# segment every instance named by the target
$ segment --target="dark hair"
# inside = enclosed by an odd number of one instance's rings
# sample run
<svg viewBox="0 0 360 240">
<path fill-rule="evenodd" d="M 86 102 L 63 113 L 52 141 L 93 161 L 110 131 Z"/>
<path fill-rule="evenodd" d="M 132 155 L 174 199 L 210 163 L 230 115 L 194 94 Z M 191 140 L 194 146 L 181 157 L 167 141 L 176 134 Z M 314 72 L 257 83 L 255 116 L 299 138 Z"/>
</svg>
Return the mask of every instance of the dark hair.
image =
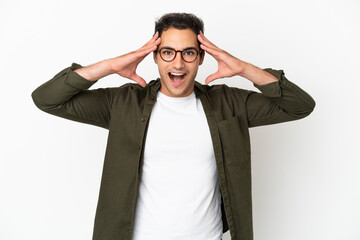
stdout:
<svg viewBox="0 0 360 240">
<path fill-rule="evenodd" d="M 164 15 L 159 19 L 155 22 L 155 34 L 158 30 L 160 36 L 161 36 L 163 31 L 165 31 L 172 27 L 176 29 L 191 29 L 196 35 L 200 33 L 200 31 L 204 32 L 204 24 L 202 20 L 193 14 L 185 13 L 169 13 Z"/>
</svg>

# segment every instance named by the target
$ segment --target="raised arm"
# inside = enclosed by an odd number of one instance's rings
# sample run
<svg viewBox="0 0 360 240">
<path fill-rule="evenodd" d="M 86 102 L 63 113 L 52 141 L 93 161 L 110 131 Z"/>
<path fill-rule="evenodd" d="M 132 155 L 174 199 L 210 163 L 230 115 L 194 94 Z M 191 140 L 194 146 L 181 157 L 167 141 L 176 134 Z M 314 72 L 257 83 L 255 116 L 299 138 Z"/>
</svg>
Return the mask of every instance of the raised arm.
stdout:
<svg viewBox="0 0 360 240">
<path fill-rule="evenodd" d="M 309 115 L 313 110 L 315 106 L 315 102 L 312 97 L 299 87 L 287 79 L 284 75 L 283 71 L 270 69 L 261 69 L 249 63 L 247 63 L 233 56 L 227 52 L 219 48 L 207 39 L 202 32 L 197 36 L 201 44 L 200 47 L 213 57 L 218 63 L 218 70 L 206 78 L 206 84 L 220 78 L 236 76 L 237 75 L 245 78 L 251 81 L 262 93 L 250 91 L 234 91 L 235 96 L 237 92 L 240 99 L 246 103 L 246 109 L 248 121 L 250 127 L 277 123 L 299 119 Z"/>
<path fill-rule="evenodd" d="M 114 58 L 105 60 L 86 67 L 75 70 L 79 75 L 86 79 L 90 81 L 96 81 L 108 75 L 113 74 L 117 74 L 123 77 L 127 78 L 136 82 L 143 87 L 147 86 L 145 80 L 141 77 L 137 75 L 136 70 L 139 63 L 150 53 L 156 50 L 157 46 L 160 44 L 161 40 L 158 36 L 157 32 L 144 46 L 137 50 L 121 56 Z"/>
<path fill-rule="evenodd" d="M 92 90 L 87 90 L 97 81 L 106 76 L 114 73 L 137 82 L 141 86 L 145 87 L 146 83 L 143 78 L 137 75 L 136 70 L 139 63 L 150 53 L 156 49 L 161 40 L 156 33 L 144 46 L 137 50 L 115 58 L 105 60 L 86 67 L 75 64 L 65 69 L 56 75 L 50 80 L 40 86 L 32 92 L 32 97 L 35 104 L 38 108 L 48 113 L 61 117 L 76 121 L 103 127 L 108 128 L 110 117 L 110 111 L 112 99 L 112 91 L 116 90 L 113 88 L 103 88 Z"/>
</svg>

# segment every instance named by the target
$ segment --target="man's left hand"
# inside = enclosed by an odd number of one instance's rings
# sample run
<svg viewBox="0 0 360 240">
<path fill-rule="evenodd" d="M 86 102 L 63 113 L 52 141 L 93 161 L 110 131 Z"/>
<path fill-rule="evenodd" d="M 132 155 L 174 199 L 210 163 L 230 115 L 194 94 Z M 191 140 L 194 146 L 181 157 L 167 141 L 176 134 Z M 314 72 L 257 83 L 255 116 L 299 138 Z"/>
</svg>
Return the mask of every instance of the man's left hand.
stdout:
<svg viewBox="0 0 360 240">
<path fill-rule="evenodd" d="M 200 47 L 212 56 L 213 56 L 218 63 L 218 71 L 210 75 L 206 78 L 205 83 L 207 84 L 217 79 L 227 77 L 231 77 L 237 75 L 245 78 L 258 85 L 263 85 L 278 81 L 278 79 L 273 75 L 249 63 L 243 61 L 233 56 L 227 52 L 219 48 L 207 39 L 201 31 L 198 35 L 198 39 L 201 43 Z"/>
<path fill-rule="evenodd" d="M 233 56 L 227 52 L 219 48 L 207 39 L 201 31 L 197 38 L 201 43 L 200 47 L 213 57 L 215 58 L 218 63 L 218 71 L 210 75 L 206 78 L 205 83 L 207 84 L 217 79 L 227 77 L 231 77 L 236 75 L 240 75 L 243 70 L 246 63 L 237 58 Z"/>
</svg>

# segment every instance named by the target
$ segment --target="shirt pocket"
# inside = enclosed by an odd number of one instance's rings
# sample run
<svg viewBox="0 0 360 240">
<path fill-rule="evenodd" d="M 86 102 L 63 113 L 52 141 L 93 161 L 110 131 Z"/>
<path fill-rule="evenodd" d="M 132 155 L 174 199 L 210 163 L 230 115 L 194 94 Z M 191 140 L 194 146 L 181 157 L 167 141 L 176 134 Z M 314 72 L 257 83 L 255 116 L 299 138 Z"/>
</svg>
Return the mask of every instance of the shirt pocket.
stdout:
<svg viewBox="0 0 360 240">
<path fill-rule="evenodd" d="M 251 152 L 250 147 L 250 141 L 248 127 L 247 122 L 239 116 L 235 116 L 229 119 L 221 121 L 217 123 L 220 136 L 223 154 L 224 162 L 225 167 L 233 166 L 237 166 L 246 164 L 250 164 L 250 156 Z"/>
</svg>

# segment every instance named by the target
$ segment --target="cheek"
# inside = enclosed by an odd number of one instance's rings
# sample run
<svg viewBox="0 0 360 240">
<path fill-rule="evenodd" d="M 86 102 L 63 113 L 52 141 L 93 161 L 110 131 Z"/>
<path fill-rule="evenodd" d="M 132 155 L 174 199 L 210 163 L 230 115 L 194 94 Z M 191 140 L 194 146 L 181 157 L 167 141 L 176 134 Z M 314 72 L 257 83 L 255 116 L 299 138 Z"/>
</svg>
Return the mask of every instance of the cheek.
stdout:
<svg viewBox="0 0 360 240">
<path fill-rule="evenodd" d="M 196 65 L 192 67 L 191 70 L 193 74 L 196 74 L 198 70 L 198 65 Z"/>
<path fill-rule="evenodd" d="M 163 71 L 164 67 L 162 63 L 158 61 L 157 65 L 158 65 L 159 72 Z"/>
<path fill-rule="evenodd" d="M 167 70 L 167 66 L 164 64 L 160 62 L 158 62 L 158 70 L 160 74 L 161 77 L 166 78 L 167 72 L 166 74 Z"/>
</svg>

